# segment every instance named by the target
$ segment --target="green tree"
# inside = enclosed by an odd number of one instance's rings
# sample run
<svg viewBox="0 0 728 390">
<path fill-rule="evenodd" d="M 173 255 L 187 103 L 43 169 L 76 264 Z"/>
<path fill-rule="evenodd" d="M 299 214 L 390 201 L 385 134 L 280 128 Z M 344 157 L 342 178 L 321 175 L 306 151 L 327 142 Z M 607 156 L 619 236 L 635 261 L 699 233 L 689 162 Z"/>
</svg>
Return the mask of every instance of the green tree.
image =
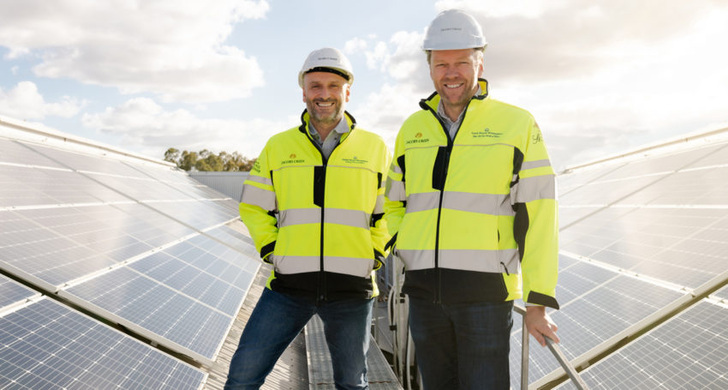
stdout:
<svg viewBox="0 0 728 390">
<path fill-rule="evenodd" d="M 228 153 L 222 150 L 218 155 L 206 149 L 198 152 L 181 151 L 175 148 L 168 148 L 164 155 L 164 160 L 173 163 L 179 168 L 189 172 L 193 168 L 199 171 L 227 171 L 231 172 L 244 171 L 250 171 L 255 163 L 256 159 L 248 159 L 238 152 Z"/>
<path fill-rule="evenodd" d="M 180 156 L 180 152 L 178 149 L 174 148 L 170 148 L 165 152 L 164 156 L 164 160 L 175 164 L 178 165 L 179 160 Z"/>
<path fill-rule="evenodd" d="M 198 158 L 198 154 L 195 152 L 189 152 L 185 150 L 182 153 L 180 159 L 178 163 L 178 167 L 186 171 L 190 171 L 194 166 L 195 168 Z"/>
<path fill-rule="evenodd" d="M 223 163 L 221 157 L 205 149 L 199 152 L 199 158 L 195 164 L 195 168 L 199 171 L 223 171 Z"/>
</svg>

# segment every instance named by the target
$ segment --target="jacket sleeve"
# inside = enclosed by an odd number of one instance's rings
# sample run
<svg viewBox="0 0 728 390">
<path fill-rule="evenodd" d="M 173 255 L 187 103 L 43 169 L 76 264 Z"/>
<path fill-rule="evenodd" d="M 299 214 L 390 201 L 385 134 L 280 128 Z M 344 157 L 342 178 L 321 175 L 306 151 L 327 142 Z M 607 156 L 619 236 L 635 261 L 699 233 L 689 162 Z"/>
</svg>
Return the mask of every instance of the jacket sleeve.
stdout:
<svg viewBox="0 0 728 390">
<path fill-rule="evenodd" d="M 239 207 L 241 218 L 248 229 L 262 260 L 268 262 L 268 256 L 273 253 L 278 232 L 277 221 L 277 202 L 270 171 L 268 164 L 268 147 L 266 147 L 256 161 L 247 179 L 244 183 L 242 197 Z"/>
<path fill-rule="evenodd" d="M 528 137 L 521 161 L 513 165 L 520 165 L 514 185 L 510 191 L 516 213 L 514 232 L 520 250 L 523 281 L 523 300 L 527 303 L 559 308 L 555 295 L 558 272 L 558 204 L 556 194 L 556 180 L 554 171 L 551 165 L 541 132 L 535 121 L 531 120 L 528 133 Z"/>
<path fill-rule="evenodd" d="M 372 213 L 371 225 L 370 230 L 376 258 L 382 263 L 387 254 L 385 247 L 390 238 L 386 221 L 384 217 L 385 210 L 384 206 L 385 202 L 385 191 L 388 167 L 390 162 L 391 156 L 386 145 L 382 140 L 381 151 L 381 162 L 378 171 L 378 179 L 377 197 L 375 207 Z"/>
<path fill-rule="evenodd" d="M 386 248 L 396 245 L 396 236 L 405 213 L 406 209 L 405 163 L 405 153 L 400 130 L 395 146 L 394 156 L 391 162 L 386 182 L 385 197 L 385 217 L 389 232 L 392 237 Z"/>
</svg>

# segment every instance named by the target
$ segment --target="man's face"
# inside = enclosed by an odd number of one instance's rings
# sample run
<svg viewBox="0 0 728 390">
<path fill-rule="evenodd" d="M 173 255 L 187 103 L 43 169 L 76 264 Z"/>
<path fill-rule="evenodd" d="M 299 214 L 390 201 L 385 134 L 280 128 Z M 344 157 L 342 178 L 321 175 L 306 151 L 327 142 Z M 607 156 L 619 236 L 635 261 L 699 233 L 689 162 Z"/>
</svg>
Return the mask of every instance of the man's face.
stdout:
<svg viewBox="0 0 728 390">
<path fill-rule="evenodd" d="M 303 100 L 314 124 L 318 123 L 331 126 L 335 125 L 342 119 L 345 108 L 345 103 L 349 101 L 350 90 L 350 86 L 344 78 L 336 74 L 325 72 L 313 72 L 304 75 L 303 84 Z"/>
<path fill-rule="evenodd" d="M 471 49 L 464 49 L 460 50 L 434 50 L 431 52 L 430 67 L 430 74 L 436 90 L 441 97 L 443 103 L 447 108 L 454 109 L 459 112 L 464 108 L 477 90 L 477 80 L 482 75 L 483 69 L 482 57 L 477 54 L 475 50 Z"/>
</svg>

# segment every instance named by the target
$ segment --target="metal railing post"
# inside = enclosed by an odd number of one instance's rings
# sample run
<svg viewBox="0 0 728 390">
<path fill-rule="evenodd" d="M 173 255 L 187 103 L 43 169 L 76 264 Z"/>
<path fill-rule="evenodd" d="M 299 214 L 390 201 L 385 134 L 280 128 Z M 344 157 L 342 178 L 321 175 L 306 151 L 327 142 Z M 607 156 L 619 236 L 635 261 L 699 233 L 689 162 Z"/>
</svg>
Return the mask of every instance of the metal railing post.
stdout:
<svg viewBox="0 0 728 390">
<path fill-rule="evenodd" d="M 528 379 L 529 363 L 529 333 L 526 327 L 526 320 L 525 315 L 522 315 L 522 346 L 521 369 L 521 390 L 528 390 L 529 378 Z"/>
<path fill-rule="evenodd" d="M 548 347 L 574 384 L 578 390 L 588 390 L 588 387 L 576 370 L 563 353 L 558 345 L 549 338 L 545 337 L 546 343 Z M 521 382 L 521 390 L 528 390 L 528 377 L 529 355 L 529 334 L 527 329 L 525 316 L 526 309 L 518 305 L 514 305 L 514 310 L 523 316 L 522 335 Z"/>
</svg>

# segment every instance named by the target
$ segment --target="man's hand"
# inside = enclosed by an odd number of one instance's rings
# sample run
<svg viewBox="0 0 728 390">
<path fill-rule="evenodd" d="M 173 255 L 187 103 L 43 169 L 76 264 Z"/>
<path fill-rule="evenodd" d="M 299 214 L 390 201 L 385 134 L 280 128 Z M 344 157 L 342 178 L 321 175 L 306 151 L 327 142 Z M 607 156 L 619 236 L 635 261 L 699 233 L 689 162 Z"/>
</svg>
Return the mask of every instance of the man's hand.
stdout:
<svg viewBox="0 0 728 390">
<path fill-rule="evenodd" d="M 559 343 L 559 339 L 555 332 L 557 331 L 558 327 L 547 314 L 544 306 L 526 306 L 526 316 L 525 318 L 526 326 L 529 332 L 542 346 L 546 346 L 546 341 L 543 337 L 546 336 L 556 343 Z"/>
</svg>

